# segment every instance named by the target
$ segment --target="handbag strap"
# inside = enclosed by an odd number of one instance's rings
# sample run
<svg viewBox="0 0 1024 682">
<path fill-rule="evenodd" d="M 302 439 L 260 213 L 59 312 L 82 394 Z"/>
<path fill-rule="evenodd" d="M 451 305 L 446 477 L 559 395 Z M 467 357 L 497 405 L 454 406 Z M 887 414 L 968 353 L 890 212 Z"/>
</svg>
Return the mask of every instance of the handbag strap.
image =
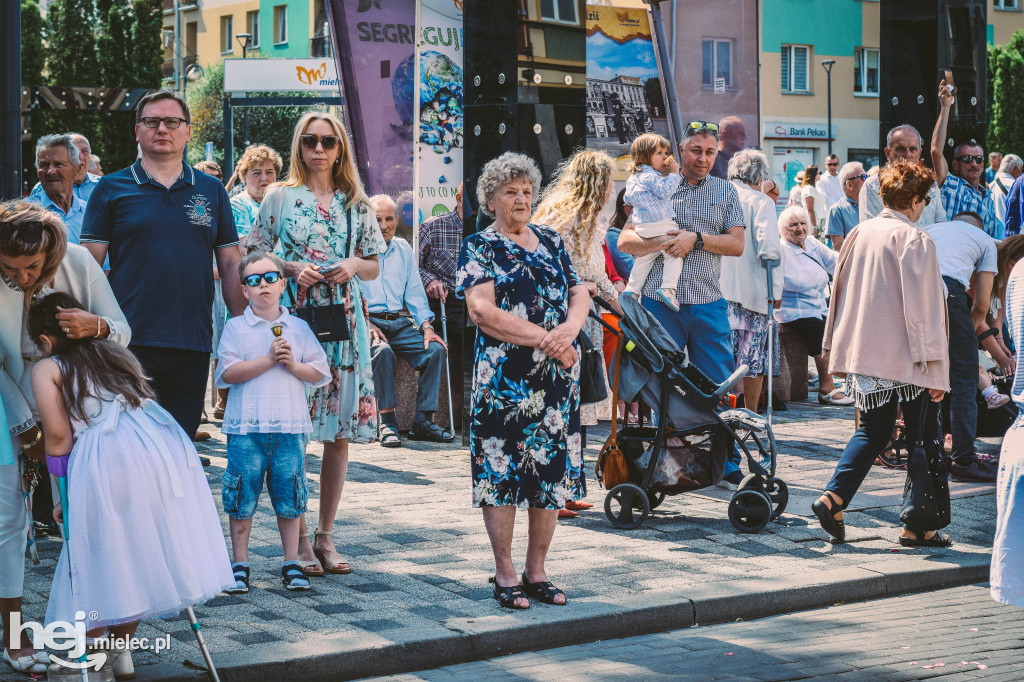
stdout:
<svg viewBox="0 0 1024 682">
<path fill-rule="evenodd" d="M 354 236 L 352 228 L 353 223 L 352 216 L 353 209 L 351 206 L 346 212 L 346 242 L 347 258 L 353 257 L 354 251 Z M 324 280 L 323 280 L 307 288 L 311 292 L 316 286 L 326 286 L 328 290 L 328 296 L 333 305 L 334 291 L 334 285 Z M 347 290 L 347 282 L 340 285 L 343 298 Z M 309 300 L 308 294 L 302 306 L 296 306 L 296 309 L 301 309 L 305 307 Z"/>
<path fill-rule="evenodd" d="M 614 356 L 615 358 L 613 372 L 611 403 L 611 428 L 610 437 L 608 442 L 610 446 L 615 447 L 617 444 L 617 411 L 619 391 L 619 383 L 621 355 L 625 348 L 625 337 L 620 333 L 616 347 Z"/>
</svg>

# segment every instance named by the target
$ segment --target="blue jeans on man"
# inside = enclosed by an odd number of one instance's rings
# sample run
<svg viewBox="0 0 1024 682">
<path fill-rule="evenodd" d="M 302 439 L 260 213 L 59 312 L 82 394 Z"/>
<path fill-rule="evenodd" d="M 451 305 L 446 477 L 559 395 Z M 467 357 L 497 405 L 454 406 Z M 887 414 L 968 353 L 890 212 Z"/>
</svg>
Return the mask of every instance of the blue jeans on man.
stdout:
<svg viewBox="0 0 1024 682">
<path fill-rule="evenodd" d="M 686 349 L 688 360 L 716 383 L 724 382 L 736 368 L 731 339 L 731 331 L 727 314 L 727 301 L 723 298 L 707 304 L 681 304 L 677 313 L 664 304 L 645 296 L 641 300 L 644 308 L 651 312 L 680 347 Z M 727 460 L 723 474 L 725 476 L 739 470 L 740 456 L 738 451 L 734 448 Z"/>
<path fill-rule="evenodd" d="M 395 320 L 386 320 L 371 314 L 370 321 L 379 328 L 387 339 L 387 343 L 377 342 L 371 346 L 371 358 L 378 409 L 392 409 L 397 407 L 396 378 L 396 355 L 404 358 L 420 376 L 417 394 L 417 420 L 424 420 L 423 412 L 431 415 L 437 410 L 444 360 L 446 353 L 440 344 L 432 343 L 425 349 L 423 334 L 408 317 L 400 317 Z"/>
</svg>

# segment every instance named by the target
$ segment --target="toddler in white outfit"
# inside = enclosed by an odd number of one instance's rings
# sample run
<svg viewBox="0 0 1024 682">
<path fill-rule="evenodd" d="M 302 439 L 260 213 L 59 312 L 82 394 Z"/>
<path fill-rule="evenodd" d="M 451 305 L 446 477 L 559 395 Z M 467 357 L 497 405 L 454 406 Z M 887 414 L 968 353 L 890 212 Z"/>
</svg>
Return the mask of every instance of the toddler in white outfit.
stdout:
<svg viewBox="0 0 1024 682">
<path fill-rule="evenodd" d="M 634 222 L 637 234 L 644 238 L 663 236 L 679 228 L 674 219 L 675 213 L 670 200 L 681 182 L 678 163 L 670 154 L 669 141 L 653 132 L 637 136 L 631 147 L 632 173 L 626 184 L 624 199 L 632 208 L 630 219 Z M 680 309 L 676 299 L 676 288 L 682 269 L 683 259 L 670 256 L 659 250 L 636 258 L 625 291 L 639 297 L 649 274 L 657 257 L 664 257 L 662 280 L 655 298 L 676 312 Z"/>
</svg>

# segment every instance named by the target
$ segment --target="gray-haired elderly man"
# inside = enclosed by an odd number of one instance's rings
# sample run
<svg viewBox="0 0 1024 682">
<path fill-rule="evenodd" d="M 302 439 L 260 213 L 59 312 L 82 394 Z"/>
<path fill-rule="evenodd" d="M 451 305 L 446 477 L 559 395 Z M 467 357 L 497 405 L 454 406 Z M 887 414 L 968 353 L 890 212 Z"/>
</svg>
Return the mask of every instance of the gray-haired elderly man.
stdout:
<svg viewBox="0 0 1024 682">
<path fill-rule="evenodd" d="M 1000 165 L 993 179 L 988 186 L 991 192 L 997 219 L 1002 223 L 1006 224 L 1006 201 L 1011 189 L 1016 181 L 1024 172 L 1024 160 L 1016 154 L 1008 154 L 1001 157 Z"/>
<path fill-rule="evenodd" d="M 36 148 L 36 167 L 39 180 L 39 192 L 30 194 L 26 201 L 37 204 L 59 216 L 64 222 L 68 230 L 68 242 L 79 245 L 86 206 L 86 202 L 76 195 L 74 188 L 75 177 L 85 166 L 81 158 L 79 150 L 72 140 L 71 136 L 66 134 L 56 134 L 42 137 L 38 140 Z"/>
<path fill-rule="evenodd" d="M 839 252 L 846 235 L 860 222 L 860 213 L 858 199 L 862 185 L 868 178 L 861 163 L 857 162 L 849 162 L 840 169 L 838 176 L 838 181 L 844 196 L 832 204 L 829 210 L 827 235 L 830 239 L 833 250 Z"/>
<path fill-rule="evenodd" d="M 923 149 L 923 139 L 915 126 L 904 124 L 892 128 L 887 135 L 887 145 L 884 150 L 888 163 L 894 163 L 899 160 L 920 161 Z M 863 185 L 858 198 L 860 222 L 874 217 L 884 209 L 880 195 L 880 182 L 878 174 L 869 177 Z M 928 194 L 928 202 L 916 224 L 920 227 L 947 220 L 938 186 L 934 184 Z"/>
<path fill-rule="evenodd" d="M 66 133 L 79 151 L 79 158 L 83 165 L 76 175 L 74 181 L 74 194 L 87 203 L 101 176 L 90 171 L 90 167 L 92 159 L 90 142 L 85 136 L 79 133 Z M 42 194 L 43 190 L 41 183 L 37 183 L 31 192 L 29 197 L 37 197 Z"/>
<path fill-rule="evenodd" d="M 734 370 L 734 362 L 727 303 L 722 294 L 720 283 L 722 256 L 740 256 L 744 250 L 744 215 L 736 187 L 729 182 L 710 175 L 718 152 L 718 124 L 695 120 L 686 125 L 680 145 L 680 171 L 684 178 L 671 199 L 679 231 L 652 238 L 640 238 L 632 224 L 627 222 L 617 244 L 620 250 L 635 257 L 660 252 L 685 259 L 676 289 L 677 312 L 654 297 L 662 282 L 663 259 L 656 260 L 644 284 L 642 304 L 656 317 L 680 347 L 686 347 L 689 359 L 716 383 L 726 380 Z M 742 479 L 737 455 L 727 461 L 723 480 L 734 489 Z"/>
<path fill-rule="evenodd" d="M 369 281 L 360 280 L 370 319 L 371 358 L 378 411 L 381 446 L 398 448 L 401 443 L 395 411 L 397 404 L 395 356 L 404 358 L 419 374 L 416 411 L 411 431 L 411 439 L 438 442 L 451 442 L 454 434 L 433 423 L 432 418 L 438 406 L 440 386 L 447 347 L 431 326 L 433 317 L 420 276 L 416 257 L 408 241 L 394 236 L 397 225 L 397 206 L 391 197 L 381 194 L 369 199 L 387 247 L 379 257 L 380 273 L 376 279 Z"/>
</svg>

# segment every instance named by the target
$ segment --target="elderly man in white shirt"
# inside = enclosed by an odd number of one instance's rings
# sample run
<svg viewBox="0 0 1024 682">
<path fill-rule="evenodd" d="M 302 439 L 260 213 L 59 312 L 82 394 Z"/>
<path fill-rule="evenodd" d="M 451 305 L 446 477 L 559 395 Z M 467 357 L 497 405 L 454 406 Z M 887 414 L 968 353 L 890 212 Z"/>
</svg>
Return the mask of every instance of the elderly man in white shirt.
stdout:
<svg viewBox="0 0 1024 682">
<path fill-rule="evenodd" d="M 781 270 L 776 270 L 772 291 L 769 295 L 763 260 L 775 260 L 781 258 L 781 241 L 777 226 L 774 202 L 760 190 L 769 173 L 768 160 L 762 152 L 748 149 L 737 152 L 728 162 L 728 177 L 737 190 L 746 228 L 744 249 L 741 256 L 722 258 L 720 287 L 727 302 L 732 344 L 737 366 L 745 363 L 749 369 L 743 380 L 744 403 L 747 409 L 757 412 L 763 380 L 769 369 L 768 346 L 769 334 L 774 334 L 771 367 L 777 372 L 779 365 L 779 348 L 777 328 L 769 323 L 773 302 L 781 300 L 783 280 Z"/>
<path fill-rule="evenodd" d="M 923 149 L 923 138 L 913 125 L 903 124 L 890 130 L 887 135 L 887 145 L 884 150 L 888 163 L 894 163 L 899 160 L 920 161 Z M 877 216 L 883 209 L 880 193 L 880 182 L 879 173 L 867 178 L 861 188 L 858 202 L 861 222 Z M 928 194 L 929 201 L 916 224 L 921 228 L 937 222 L 945 222 L 947 219 L 938 185 L 933 185 Z"/>
<path fill-rule="evenodd" d="M 371 358 L 378 411 L 381 446 L 398 448 L 401 444 L 395 410 L 397 405 L 395 357 L 403 357 L 419 374 L 416 411 L 411 431 L 411 439 L 450 443 L 454 438 L 453 433 L 433 423 L 432 418 L 437 408 L 447 346 L 435 332 L 431 323 L 434 317 L 430 309 L 411 245 L 404 239 L 395 237 L 397 222 L 397 206 L 392 198 L 383 194 L 370 197 L 387 249 L 379 257 L 380 273 L 376 279 L 369 281 L 360 280 L 370 319 Z"/>
<path fill-rule="evenodd" d="M 1024 160 L 1016 154 L 1008 154 L 1003 157 L 998 170 L 992 182 L 988 185 L 995 207 L 996 216 L 1000 223 L 1005 224 L 1006 220 L 1006 199 L 1015 181 L 1024 171 Z"/>
</svg>

